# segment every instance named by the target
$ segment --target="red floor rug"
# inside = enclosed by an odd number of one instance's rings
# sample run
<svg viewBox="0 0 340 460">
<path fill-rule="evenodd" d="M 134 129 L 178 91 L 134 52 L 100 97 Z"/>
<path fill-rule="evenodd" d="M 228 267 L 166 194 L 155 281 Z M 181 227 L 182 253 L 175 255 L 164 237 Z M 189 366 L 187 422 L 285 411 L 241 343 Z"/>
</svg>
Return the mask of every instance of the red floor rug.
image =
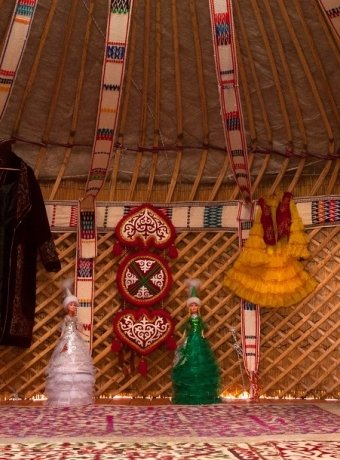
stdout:
<svg viewBox="0 0 340 460">
<path fill-rule="evenodd" d="M 47 406 L 24 407 L 12 406 L 0 406 L 0 439 L 11 438 L 26 440 L 30 438 L 41 440 L 72 438 L 80 438 L 84 435 L 88 439 L 114 438 L 118 440 L 125 438 L 152 439 L 156 436 L 159 440 L 180 439 L 198 439 L 247 437 L 287 435 L 324 434 L 340 433 L 340 417 L 314 404 L 256 404 L 252 403 L 238 404 L 225 403 L 214 405 L 190 406 L 163 405 L 165 406 L 93 405 L 79 408 L 55 408 Z"/>
<path fill-rule="evenodd" d="M 110 460 L 133 460 L 160 459 L 164 460 L 187 459 L 210 460 L 219 459 L 232 460 L 321 459 L 325 460 L 340 459 L 340 412 L 327 410 L 320 405 L 296 402 L 283 404 L 253 403 L 236 404 L 230 403 L 202 406 L 185 406 L 165 405 L 161 406 L 103 405 L 93 405 L 81 408 L 54 408 L 47 406 L 0 406 L 0 460 L 60 460 Z"/>
<path fill-rule="evenodd" d="M 213 460 L 217 459 L 232 460 L 270 460 L 283 459 L 287 460 L 320 459 L 326 460 L 339 459 L 340 442 L 332 441 L 325 442 L 309 441 L 294 442 L 290 441 L 253 443 L 190 443 L 163 442 L 128 443 L 108 441 L 92 441 L 87 442 L 57 443 L 37 443 L 33 444 L 21 443 L 1 445 L 0 460 L 124 460 L 150 460 L 154 459 L 165 460 Z"/>
</svg>

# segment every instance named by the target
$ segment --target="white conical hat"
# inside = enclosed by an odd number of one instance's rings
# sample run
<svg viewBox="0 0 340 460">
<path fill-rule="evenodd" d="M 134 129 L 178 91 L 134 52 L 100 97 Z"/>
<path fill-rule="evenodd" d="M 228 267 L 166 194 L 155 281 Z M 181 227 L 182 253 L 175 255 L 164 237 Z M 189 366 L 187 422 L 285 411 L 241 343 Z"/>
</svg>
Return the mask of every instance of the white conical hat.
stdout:
<svg viewBox="0 0 340 460">
<path fill-rule="evenodd" d="M 79 305 L 79 301 L 77 297 L 73 294 L 72 293 L 70 289 L 72 285 L 72 281 L 70 280 L 66 280 L 63 284 L 65 292 L 65 296 L 63 302 L 63 307 L 66 309 L 68 305 L 72 302 L 74 302 L 78 305 Z"/>
</svg>

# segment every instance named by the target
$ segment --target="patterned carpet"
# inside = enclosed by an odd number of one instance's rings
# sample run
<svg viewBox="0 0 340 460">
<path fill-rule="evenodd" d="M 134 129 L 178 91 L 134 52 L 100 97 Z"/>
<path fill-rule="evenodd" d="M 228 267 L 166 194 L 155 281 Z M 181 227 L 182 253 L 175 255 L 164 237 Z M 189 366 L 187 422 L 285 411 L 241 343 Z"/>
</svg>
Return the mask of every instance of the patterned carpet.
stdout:
<svg viewBox="0 0 340 460">
<path fill-rule="evenodd" d="M 331 441 L 327 442 L 306 441 L 298 442 L 265 442 L 252 444 L 244 443 L 233 444 L 229 443 L 180 443 L 176 442 L 158 443 L 149 442 L 132 444 L 108 441 L 94 441 L 92 442 L 57 443 L 40 443 L 32 444 L 22 443 L 0 446 L 3 449 L 0 454 L 1 460 L 92 460 L 150 460 L 154 459 L 165 460 L 213 460 L 217 459 L 232 460 L 270 460 L 283 459 L 287 460 L 320 459 L 339 459 L 340 442 Z"/>
<path fill-rule="evenodd" d="M 219 459 L 232 460 L 319 459 L 328 460 L 340 458 L 340 415 L 316 404 L 295 403 L 277 404 L 247 403 L 242 404 L 225 403 L 217 405 L 197 406 L 171 406 L 94 405 L 83 408 L 54 408 L 46 406 L 0 406 L 0 460 L 38 460 L 42 459 L 65 460 L 79 459 L 88 460 L 143 460 L 160 459 L 164 460 L 187 459 L 209 460 Z"/>
</svg>

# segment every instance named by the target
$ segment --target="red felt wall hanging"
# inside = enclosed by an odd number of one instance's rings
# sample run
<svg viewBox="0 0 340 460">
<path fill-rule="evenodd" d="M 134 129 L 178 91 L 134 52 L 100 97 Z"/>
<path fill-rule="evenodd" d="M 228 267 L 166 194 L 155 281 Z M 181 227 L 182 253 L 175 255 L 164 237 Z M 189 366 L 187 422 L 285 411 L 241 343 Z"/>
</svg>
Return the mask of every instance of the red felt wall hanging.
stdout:
<svg viewBox="0 0 340 460">
<path fill-rule="evenodd" d="M 119 265 L 117 272 L 117 284 L 119 292 L 127 302 L 140 307 L 148 307 L 160 302 L 168 293 L 172 285 L 172 274 L 165 259 L 157 254 L 145 251 L 126 256 Z"/>
<path fill-rule="evenodd" d="M 112 351 L 120 352 L 122 345 L 126 345 L 142 357 L 139 363 L 138 368 L 139 372 L 143 375 L 147 373 L 147 363 L 144 357 L 152 352 L 164 344 L 171 350 L 176 349 L 176 343 L 173 336 L 174 326 L 173 321 L 169 313 L 163 309 L 159 309 L 150 311 L 144 308 L 137 310 L 127 308 L 116 313 L 113 319 L 113 329 L 115 336 L 112 343 Z"/>
<path fill-rule="evenodd" d="M 123 343 L 127 345 L 139 354 L 144 356 L 149 354 L 160 346 L 168 341 L 171 347 L 174 327 L 173 321 L 168 312 L 163 309 L 159 309 L 151 311 L 143 308 L 136 310 L 126 308 L 115 314 L 113 321 L 113 329 L 117 338 Z"/>
<path fill-rule="evenodd" d="M 139 362 L 138 369 L 141 374 L 146 374 L 148 369 L 145 357 L 165 342 L 169 350 L 175 350 L 176 342 L 173 336 L 174 327 L 171 316 L 163 309 L 158 308 L 151 312 L 146 309 L 159 303 L 168 295 L 173 283 L 172 275 L 165 256 L 173 258 L 177 257 L 177 250 L 174 243 L 176 236 L 175 228 L 163 210 L 148 204 L 144 204 L 134 208 L 119 221 L 115 229 L 116 242 L 113 248 L 113 253 L 118 256 L 124 251 L 130 251 L 119 264 L 116 278 L 118 290 L 125 303 L 139 307 L 139 310 L 126 308 L 116 313 L 113 319 L 113 327 L 114 335 L 111 348 L 113 352 L 118 352 L 122 368 L 127 368 L 123 361 L 126 356 L 122 349 L 123 345 L 127 346 L 131 352 L 130 365 L 130 372 L 134 370 L 133 357 L 135 352 L 141 357 Z M 162 251 L 164 257 L 158 255 L 156 251 Z"/>
<path fill-rule="evenodd" d="M 114 245 L 113 252 L 117 255 L 121 254 L 123 247 L 134 249 L 147 249 L 154 248 L 160 250 L 168 249 L 168 255 L 173 258 L 178 256 L 174 243 L 176 236 L 175 228 L 170 220 L 163 211 L 149 204 L 144 204 L 133 209 L 119 221 L 115 229 L 115 236 L 118 242 Z"/>
</svg>

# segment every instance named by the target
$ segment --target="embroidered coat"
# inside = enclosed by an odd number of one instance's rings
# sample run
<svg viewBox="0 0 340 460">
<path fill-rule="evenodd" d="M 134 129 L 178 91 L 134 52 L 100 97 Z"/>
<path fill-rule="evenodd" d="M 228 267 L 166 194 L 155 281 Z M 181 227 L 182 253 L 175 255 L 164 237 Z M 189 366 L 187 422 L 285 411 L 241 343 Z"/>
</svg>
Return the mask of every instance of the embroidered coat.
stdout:
<svg viewBox="0 0 340 460">
<path fill-rule="evenodd" d="M 36 264 L 38 252 L 46 271 L 58 272 L 61 267 L 51 232 L 41 191 L 32 169 L 20 158 L 11 152 L 10 157 L 10 167 L 16 170 L 0 169 L 0 345 L 12 345 L 27 348 L 31 345 L 35 309 L 36 293 Z"/>
</svg>

